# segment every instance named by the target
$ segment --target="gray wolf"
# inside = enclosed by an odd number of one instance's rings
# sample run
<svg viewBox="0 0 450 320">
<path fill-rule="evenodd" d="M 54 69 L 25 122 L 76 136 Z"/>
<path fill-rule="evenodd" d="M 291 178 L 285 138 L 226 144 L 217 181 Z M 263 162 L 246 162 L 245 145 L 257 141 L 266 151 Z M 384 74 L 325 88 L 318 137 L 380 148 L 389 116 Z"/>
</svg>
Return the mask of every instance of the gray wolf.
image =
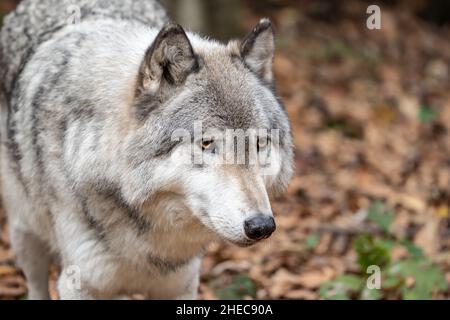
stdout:
<svg viewBox="0 0 450 320">
<path fill-rule="evenodd" d="M 267 237 L 276 229 L 268 196 L 283 192 L 292 174 L 293 156 L 291 132 L 287 116 L 277 95 L 272 70 L 274 35 L 270 20 L 264 19 L 242 40 L 224 44 L 184 31 L 182 27 L 169 21 L 163 9 L 156 1 L 88 0 L 24 0 L 13 13 L 6 17 L 1 34 L 0 60 L 1 68 L 1 175 L 3 204 L 7 213 L 12 244 L 27 279 L 30 299 L 48 299 L 48 269 L 51 259 L 57 258 L 62 268 L 58 283 L 60 299 L 110 299 L 137 292 L 149 298 L 196 299 L 201 257 L 209 242 L 224 239 L 240 246 L 247 246 Z M 235 144 L 223 144 L 221 133 L 229 129 L 245 131 L 253 128 L 279 131 L 277 144 L 266 136 L 246 137 L 242 155 L 270 149 L 272 171 L 265 175 L 261 164 L 219 162 L 220 155 L 236 152 Z M 196 120 L 202 123 L 201 138 L 173 139 L 174 130 L 193 132 Z M 179 154 L 200 154 L 204 160 L 201 164 L 176 161 Z M 256 141 L 256 147 L 251 149 L 249 140 Z"/>
</svg>

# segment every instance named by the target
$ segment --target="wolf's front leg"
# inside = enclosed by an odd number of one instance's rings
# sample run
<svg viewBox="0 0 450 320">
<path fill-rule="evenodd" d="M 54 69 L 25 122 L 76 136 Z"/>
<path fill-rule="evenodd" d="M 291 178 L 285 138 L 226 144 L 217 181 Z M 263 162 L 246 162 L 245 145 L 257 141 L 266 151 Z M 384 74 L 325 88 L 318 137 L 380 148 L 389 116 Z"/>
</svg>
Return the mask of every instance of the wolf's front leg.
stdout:
<svg viewBox="0 0 450 320">
<path fill-rule="evenodd" d="M 63 267 L 60 274 L 57 285 L 60 300 L 83 300 L 112 299 L 116 297 L 122 287 L 122 283 L 120 280 L 120 273 L 118 267 L 110 257 L 100 250 L 94 250 L 100 246 L 92 247 L 93 243 L 87 242 L 80 244 L 80 247 L 90 248 L 92 250 L 86 250 L 85 254 L 78 256 L 78 260 L 72 257 L 70 264 L 67 261 L 63 262 Z"/>
<path fill-rule="evenodd" d="M 46 300 L 50 298 L 48 288 L 49 272 L 50 256 L 48 247 L 35 235 L 31 232 L 22 230 L 22 229 L 11 226 L 10 230 L 11 234 L 12 245 L 16 252 L 18 264 L 22 269 L 27 279 L 28 293 L 28 300 Z"/>
<path fill-rule="evenodd" d="M 70 266 L 62 269 L 57 283 L 57 288 L 60 300 L 91 300 L 95 299 L 91 292 L 86 288 L 81 287 L 81 279 L 78 277 L 81 276 L 77 274 L 77 270 Z"/>
<path fill-rule="evenodd" d="M 168 299 L 191 300 L 197 299 L 199 282 L 199 278 L 201 259 L 199 258 L 195 258 L 190 262 L 176 271 L 169 273 L 157 280 L 152 282 L 152 287 L 148 293 L 148 298 L 153 299 Z"/>
</svg>

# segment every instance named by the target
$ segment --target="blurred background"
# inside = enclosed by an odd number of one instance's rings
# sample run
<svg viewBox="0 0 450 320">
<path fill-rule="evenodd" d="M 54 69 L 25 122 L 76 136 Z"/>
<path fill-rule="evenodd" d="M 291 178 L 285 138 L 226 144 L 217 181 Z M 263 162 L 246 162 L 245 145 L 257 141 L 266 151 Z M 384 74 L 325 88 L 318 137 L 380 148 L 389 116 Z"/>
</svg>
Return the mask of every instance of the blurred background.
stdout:
<svg viewBox="0 0 450 320">
<path fill-rule="evenodd" d="M 241 299 L 450 299 L 450 53 L 450 1 L 402 0 L 381 1 L 293 0 L 162 0 L 174 19 L 193 31 L 223 40 L 242 36 L 254 26 L 261 17 L 270 17 L 276 26 L 277 52 L 274 65 L 279 90 L 292 124 L 295 147 L 296 174 L 286 194 L 272 202 L 277 222 L 277 231 L 270 239 L 251 248 L 242 249 L 225 243 L 211 246 L 203 262 L 200 295 L 202 299 L 226 298 Z M 26 299 L 26 285 L 21 272 L 14 267 L 14 254 L 10 249 L 6 230 L 4 225 L 0 240 L 0 299 Z M 367 8 L 372 3 L 381 7 L 381 30 L 369 30 L 366 26 Z M 367 280 L 372 281 L 370 265 L 379 266 L 382 287 L 378 290 L 367 289 Z M 18 1 L 0 0 L 0 17 L 13 9 Z"/>
</svg>

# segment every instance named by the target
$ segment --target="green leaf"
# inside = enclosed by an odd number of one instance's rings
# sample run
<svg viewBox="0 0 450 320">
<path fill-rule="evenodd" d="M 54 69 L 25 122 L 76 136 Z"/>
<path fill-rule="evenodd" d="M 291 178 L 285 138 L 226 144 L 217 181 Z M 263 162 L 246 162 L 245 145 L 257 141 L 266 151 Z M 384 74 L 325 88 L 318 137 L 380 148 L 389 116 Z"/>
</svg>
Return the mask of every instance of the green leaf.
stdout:
<svg viewBox="0 0 450 320">
<path fill-rule="evenodd" d="M 388 233 L 391 225 L 395 217 L 393 213 L 387 210 L 386 210 L 385 206 L 382 202 L 378 201 L 376 201 L 369 207 L 368 212 L 368 217 L 367 215 L 368 220 L 373 222 L 374 223 L 384 232 Z"/>
<path fill-rule="evenodd" d="M 392 276 L 388 276 L 387 278 L 382 281 L 381 285 L 383 289 L 387 289 L 389 290 L 394 289 L 398 287 L 402 284 L 402 280 L 400 277 Z"/>
<path fill-rule="evenodd" d="M 432 298 L 432 293 L 428 291 L 422 290 L 418 288 L 414 287 L 411 288 L 403 287 L 401 291 L 402 293 L 402 298 L 405 300 L 431 300 Z"/>
<path fill-rule="evenodd" d="M 395 241 L 387 239 L 375 239 L 374 241 L 377 246 L 381 248 L 383 248 L 390 253 L 390 252 L 395 245 L 396 245 Z"/>
<path fill-rule="evenodd" d="M 428 123 L 432 122 L 437 118 L 438 114 L 438 112 L 429 106 L 424 104 L 420 106 L 419 111 L 418 117 L 421 123 Z"/>
<path fill-rule="evenodd" d="M 325 282 L 320 286 L 319 290 L 319 294 L 323 299 L 332 300 L 348 300 L 352 298 L 356 294 L 360 292 L 362 287 L 364 284 L 364 280 L 362 277 L 354 275 L 342 275 L 333 280 Z"/>
<path fill-rule="evenodd" d="M 248 296 L 252 296 L 250 297 L 256 298 L 257 287 L 253 280 L 246 275 L 242 274 L 237 274 L 239 275 L 234 276 L 229 284 L 219 289 L 215 292 L 218 298 L 225 300 L 240 300 Z"/>
<path fill-rule="evenodd" d="M 319 235 L 315 233 L 310 233 L 305 239 L 305 245 L 308 250 L 311 250 L 315 248 L 318 244 L 320 239 Z"/>
<path fill-rule="evenodd" d="M 376 240 L 370 235 L 362 235 L 354 240 L 353 245 L 356 252 L 358 256 L 358 263 L 360 267 L 361 272 L 365 274 L 368 267 L 372 265 L 376 265 L 380 267 L 380 268 L 386 265 L 390 262 L 390 250 L 393 244 L 391 241 L 383 240 Z"/>
<path fill-rule="evenodd" d="M 401 243 L 407 250 L 409 254 L 410 258 L 415 259 L 424 259 L 424 257 L 425 257 L 421 248 L 417 246 L 413 243 L 407 240 L 402 240 Z"/>
<path fill-rule="evenodd" d="M 336 40 L 331 43 L 328 54 L 329 54 L 330 58 L 334 56 L 341 58 L 350 57 L 354 55 L 354 52 L 352 48 L 345 43 L 339 40 Z"/>
<path fill-rule="evenodd" d="M 379 300 L 383 298 L 381 290 L 377 289 L 370 289 L 366 286 L 365 286 L 361 293 L 360 298 L 362 300 Z"/>
<path fill-rule="evenodd" d="M 434 294 L 440 292 L 444 292 L 448 290 L 448 285 L 444 273 L 436 266 L 431 262 L 425 259 L 409 259 L 395 263 L 388 268 L 387 274 L 392 277 L 397 277 L 401 284 L 401 291 L 403 299 L 411 300 L 422 299 L 432 299 Z M 413 283 L 408 285 L 407 279 L 413 279 Z"/>
</svg>

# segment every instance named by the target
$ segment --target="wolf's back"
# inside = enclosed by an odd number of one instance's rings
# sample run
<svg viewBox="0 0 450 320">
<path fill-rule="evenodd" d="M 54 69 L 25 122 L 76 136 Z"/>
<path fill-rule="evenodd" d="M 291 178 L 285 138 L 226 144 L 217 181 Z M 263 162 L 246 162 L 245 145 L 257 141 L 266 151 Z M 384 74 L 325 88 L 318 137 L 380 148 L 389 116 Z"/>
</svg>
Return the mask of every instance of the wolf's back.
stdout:
<svg viewBox="0 0 450 320">
<path fill-rule="evenodd" d="M 11 94 L 18 76 L 39 45 L 51 38 L 53 34 L 71 23 L 106 18 L 122 20 L 129 20 L 142 23 L 152 27 L 160 28 L 167 19 L 166 13 L 160 4 L 155 0 L 23 0 L 14 12 L 8 15 L 4 20 L 4 24 L 0 36 L 0 80 L 2 84 L 4 99 L 9 100 Z"/>
</svg>

